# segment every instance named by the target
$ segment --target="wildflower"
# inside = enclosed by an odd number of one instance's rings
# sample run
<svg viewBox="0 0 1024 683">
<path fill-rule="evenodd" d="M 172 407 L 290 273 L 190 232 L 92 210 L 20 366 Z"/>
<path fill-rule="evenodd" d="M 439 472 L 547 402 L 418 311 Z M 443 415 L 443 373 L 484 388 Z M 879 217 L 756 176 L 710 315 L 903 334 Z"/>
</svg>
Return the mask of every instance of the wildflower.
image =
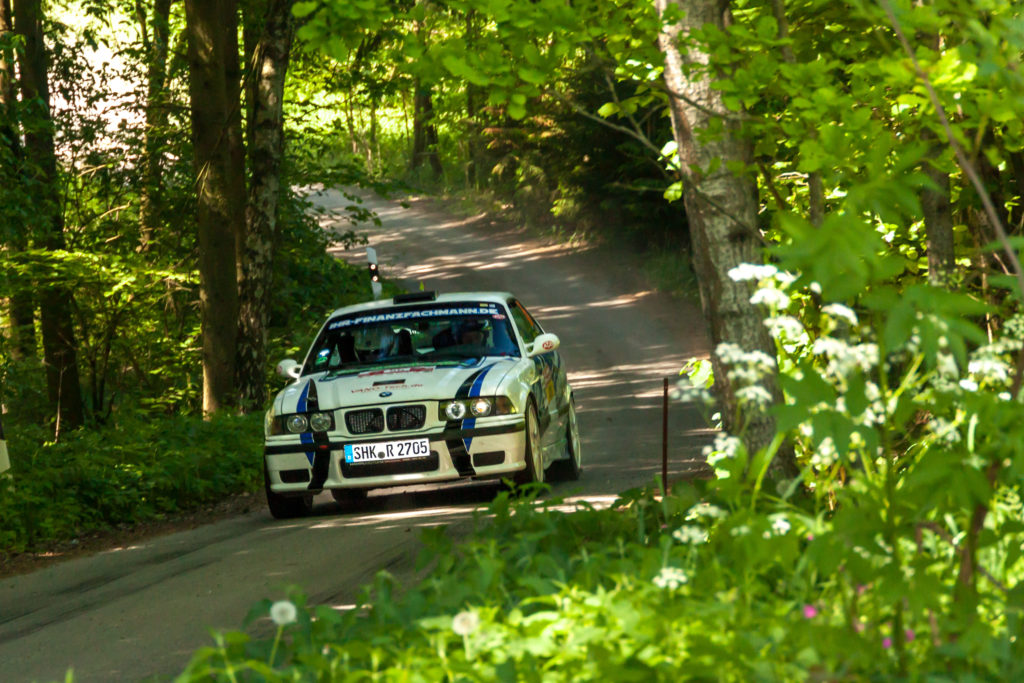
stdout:
<svg viewBox="0 0 1024 683">
<path fill-rule="evenodd" d="M 714 443 L 703 448 L 702 453 L 710 466 L 714 467 L 722 460 L 735 457 L 742 445 L 740 439 L 722 432 L 716 434 Z"/>
<path fill-rule="evenodd" d="M 812 619 L 818 615 L 818 609 L 813 605 L 809 604 L 805 604 L 803 607 L 802 612 L 805 619 Z"/>
<path fill-rule="evenodd" d="M 290 600 L 282 600 L 272 603 L 270 610 L 270 616 L 273 622 L 279 626 L 284 626 L 295 622 L 297 618 L 297 608 Z"/>
<path fill-rule="evenodd" d="M 882 645 L 884 649 L 891 649 L 893 642 L 892 644 L 892 639 L 889 637 L 885 637 L 884 639 L 883 637 Z"/>
<path fill-rule="evenodd" d="M 470 610 L 466 610 L 457 614 L 453 619 L 452 629 L 456 635 L 465 637 L 474 632 L 479 628 L 480 622 L 478 614 L 474 611 Z"/>
<path fill-rule="evenodd" d="M 688 582 L 688 577 L 682 569 L 671 567 L 664 567 L 659 572 L 652 580 L 657 587 L 673 591 Z"/>
<path fill-rule="evenodd" d="M 791 316 L 776 316 L 764 319 L 764 324 L 768 329 L 770 334 L 775 338 L 783 337 L 796 340 L 803 339 L 806 335 L 805 329 L 799 320 Z"/>
<path fill-rule="evenodd" d="M 959 381 L 959 386 L 966 391 L 971 392 L 977 392 L 979 388 L 978 383 L 973 380 L 969 379 L 963 379 Z"/>
<path fill-rule="evenodd" d="M 702 502 L 691 507 L 686 516 L 686 520 L 695 520 L 704 517 L 715 519 L 725 518 L 728 514 L 725 510 L 715 505 L 706 502 Z"/>
<path fill-rule="evenodd" d="M 790 530 L 791 524 L 782 516 L 775 518 L 772 524 L 772 531 L 777 535 L 784 535 Z"/>
<path fill-rule="evenodd" d="M 1004 382 L 1009 379 L 1010 371 L 1007 365 L 998 359 L 992 358 L 978 358 L 980 359 L 971 360 L 968 365 L 968 370 L 971 374 L 980 375 L 983 379 L 987 379 L 998 382 Z"/>
<path fill-rule="evenodd" d="M 734 281 L 740 281 L 759 280 L 771 277 L 778 272 L 777 267 L 770 265 L 745 264 L 747 263 L 736 266 L 728 271 L 728 276 Z"/>
<path fill-rule="evenodd" d="M 838 303 L 833 303 L 823 307 L 821 312 L 831 317 L 844 320 L 851 325 L 857 325 L 858 321 L 857 315 L 853 310 L 846 306 Z"/>
<path fill-rule="evenodd" d="M 772 396 L 762 385 L 749 385 L 751 386 L 742 387 L 736 391 L 736 398 L 740 404 L 756 410 L 762 410 L 772 404 Z"/>
<path fill-rule="evenodd" d="M 906 642 L 911 642 L 915 640 L 916 636 L 915 632 L 911 629 L 905 629 L 905 638 Z"/>
<path fill-rule="evenodd" d="M 677 529 L 672 533 L 672 537 L 678 542 L 682 544 L 701 544 L 708 542 L 708 532 L 704 529 L 700 527 L 691 525 L 684 525 Z"/>
<path fill-rule="evenodd" d="M 773 309 L 784 309 L 789 306 L 790 301 L 789 297 L 782 291 L 772 288 L 759 288 L 750 298 L 750 303 L 755 305 L 759 304 L 763 304 Z"/>
</svg>

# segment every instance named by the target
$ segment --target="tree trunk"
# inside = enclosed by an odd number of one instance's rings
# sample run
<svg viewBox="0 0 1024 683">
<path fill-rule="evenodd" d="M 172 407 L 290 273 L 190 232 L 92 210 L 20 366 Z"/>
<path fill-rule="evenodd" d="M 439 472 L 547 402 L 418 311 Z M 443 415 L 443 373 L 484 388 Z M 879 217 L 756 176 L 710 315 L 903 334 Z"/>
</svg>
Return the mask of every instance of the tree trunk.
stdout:
<svg viewBox="0 0 1024 683">
<path fill-rule="evenodd" d="M 414 105 L 412 170 L 418 168 L 424 161 L 428 162 L 435 177 L 440 177 L 442 173 L 442 168 L 437 149 L 438 143 L 438 136 L 436 128 L 433 122 L 434 114 L 432 99 L 431 88 L 423 85 L 417 77 L 415 82 Z"/>
<path fill-rule="evenodd" d="M 42 33 L 40 0 L 16 0 L 13 5 L 16 32 L 23 37 L 24 47 L 20 62 L 22 101 L 35 103 L 35 115 L 46 125 L 34 125 L 25 132 L 25 151 L 33 166 L 27 171 L 34 175 L 35 212 L 38 222 L 38 242 L 48 250 L 61 250 L 65 248 L 64 228 L 51 117 L 49 85 L 47 75 L 47 56 Z M 66 287 L 56 282 L 40 289 L 38 301 L 41 307 L 41 328 L 49 399 L 57 420 L 56 432 L 77 427 L 83 423 L 83 411 L 75 335 L 72 322 L 73 296 Z"/>
<path fill-rule="evenodd" d="M 190 74 L 191 121 L 197 196 L 198 260 L 200 279 L 200 309 L 203 362 L 203 410 L 206 415 L 231 406 L 235 400 L 235 363 L 238 326 L 238 254 L 245 225 L 244 162 L 242 155 L 240 115 L 237 0 L 185 0 Z"/>
<path fill-rule="evenodd" d="M 660 15 L 673 3 L 684 11 L 684 18 L 659 36 L 659 46 L 665 57 L 664 80 L 670 92 L 670 112 L 684 177 L 684 202 L 691 233 L 695 271 L 698 276 L 703 310 L 715 349 L 723 342 L 735 343 L 747 351 L 760 351 L 775 358 L 774 344 L 763 324 L 763 313 L 749 301 L 751 294 L 749 283 L 732 281 L 727 271 L 743 263 L 762 263 L 761 237 L 756 227 L 758 202 L 756 185 L 751 179 L 735 175 L 726 168 L 728 161 L 749 162 L 750 150 L 733 132 L 727 118 L 723 133 L 707 143 L 697 139 L 696 132 L 706 128 L 712 117 L 728 117 L 730 113 L 711 84 L 718 75 L 708 68 L 709 56 L 697 48 L 681 49 L 679 40 L 707 23 L 722 30 L 726 17 L 723 4 L 715 0 L 654 0 Z M 714 352 L 715 384 L 726 430 L 739 434 L 751 452 L 767 445 L 775 435 L 774 419 L 761 411 L 743 414 L 721 358 Z M 797 471 L 790 451 L 776 457 L 775 470 L 788 474 Z M 762 383 L 776 400 L 781 399 L 776 376 L 772 373 Z M 720 160 L 716 168 L 711 163 Z"/>
<path fill-rule="evenodd" d="M 949 288 L 955 267 L 953 220 L 950 198 L 950 183 L 949 174 L 932 163 L 939 155 L 941 148 L 934 148 L 924 161 L 924 171 L 935 185 L 936 189 L 924 189 L 921 196 L 923 218 L 926 231 L 928 264 L 928 279 L 931 284 Z"/>
<path fill-rule="evenodd" d="M 29 204 L 24 195 L 25 189 L 22 180 L 24 158 L 18 126 L 16 80 L 14 60 L 8 61 L 0 53 L 0 146 L 0 180 L 2 201 L 9 207 L 21 207 Z M 35 325 L 33 297 L 28 287 L 18 287 L 7 303 L 10 326 L 10 351 L 12 359 L 19 360 L 35 357 Z M 28 236 L 19 221 L 10 219 L 6 246 L 13 251 L 23 251 L 28 245 Z M 13 17 L 9 0 L 0 0 L 0 38 L 5 44 L 14 30 Z"/>
<path fill-rule="evenodd" d="M 242 264 L 243 275 L 239 284 L 240 300 L 237 380 L 240 408 L 247 413 L 261 410 L 267 400 L 265 369 L 267 362 L 267 326 L 269 318 L 269 293 L 271 285 L 273 247 L 276 233 L 278 204 L 281 190 L 280 173 L 283 150 L 283 94 L 294 30 L 291 8 L 294 0 L 271 0 L 267 9 L 265 25 L 251 60 L 254 72 L 249 80 L 252 111 L 249 127 L 251 180 L 247 210 L 245 249 Z"/>
<path fill-rule="evenodd" d="M 145 108 L 145 128 L 144 153 L 142 166 L 143 176 L 140 200 L 140 250 L 146 250 L 158 230 L 161 210 L 160 201 L 162 194 L 162 146 L 166 133 L 167 120 L 166 89 L 170 11 L 172 0 L 155 0 L 150 23 L 142 0 L 136 0 L 136 12 L 143 38 L 143 46 L 147 62 L 147 88 Z M 152 36 L 147 29 L 151 22 Z"/>
</svg>

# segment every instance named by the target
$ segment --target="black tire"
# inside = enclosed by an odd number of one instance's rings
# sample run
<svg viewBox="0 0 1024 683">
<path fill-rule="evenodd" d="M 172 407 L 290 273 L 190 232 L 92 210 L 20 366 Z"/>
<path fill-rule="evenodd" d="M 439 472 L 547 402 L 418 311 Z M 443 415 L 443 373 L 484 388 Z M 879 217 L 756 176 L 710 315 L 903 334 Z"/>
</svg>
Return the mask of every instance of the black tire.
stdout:
<svg viewBox="0 0 1024 683">
<path fill-rule="evenodd" d="M 265 489 L 268 507 L 271 514 L 275 519 L 288 519 L 306 516 L 312 512 L 313 493 L 291 496 L 286 496 L 272 492 L 270 486 L 269 475 L 265 464 L 264 473 Z"/>
<path fill-rule="evenodd" d="M 541 460 L 542 455 L 537 445 L 540 441 L 539 426 L 536 407 L 532 400 L 528 404 L 526 413 L 525 436 L 525 452 L 526 468 L 517 474 L 515 478 L 515 484 L 519 486 L 530 483 L 543 483 L 545 474 Z"/>
<path fill-rule="evenodd" d="M 567 450 L 569 457 L 552 463 L 550 470 L 553 475 L 557 473 L 557 477 L 563 480 L 574 481 L 579 479 L 582 471 L 581 455 L 578 426 L 573 399 L 569 400 L 569 417 L 566 429 Z"/>
</svg>

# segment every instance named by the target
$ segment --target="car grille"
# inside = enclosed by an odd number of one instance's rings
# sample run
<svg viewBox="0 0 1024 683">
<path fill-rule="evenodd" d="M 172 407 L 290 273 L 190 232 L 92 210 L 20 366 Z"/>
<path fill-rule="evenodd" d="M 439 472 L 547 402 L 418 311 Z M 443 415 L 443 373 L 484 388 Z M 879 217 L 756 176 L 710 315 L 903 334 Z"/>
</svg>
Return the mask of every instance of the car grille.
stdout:
<svg viewBox="0 0 1024 683">
<path fill-rule="evenodd" d="M 426 414 L 426 408 L 422 405 L 412 405 L 408 406 L 398 406 L 387 409 L 387 426 L 390 431 L 410 430 L 422 428 L 425 422 Z"/>
<path fill-rule="evenodd" d="M 376 407 L 372 409 L 358 410 L 346 412 L 345 420 L 348 431 L 353 434 L 365 434 L 378 433 L 384 431 L 384 416 L 382 411 Z"/>
</svg>

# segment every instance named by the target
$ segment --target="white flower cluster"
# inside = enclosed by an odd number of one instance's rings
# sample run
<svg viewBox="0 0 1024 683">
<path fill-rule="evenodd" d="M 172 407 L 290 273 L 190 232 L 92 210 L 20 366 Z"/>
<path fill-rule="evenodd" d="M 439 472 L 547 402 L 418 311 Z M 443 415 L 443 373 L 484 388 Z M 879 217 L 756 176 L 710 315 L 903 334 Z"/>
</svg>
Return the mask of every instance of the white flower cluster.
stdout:
<svg viewBox="0 0 1024 683">
<path fill-rule="evenodd" d="M 707 542 L 709 536 L 707 530 L 701 527 L 692 525 L 684 525 L 672 532 L 672 536 L 679 544 L 702 544 Z"/>
<path fill-rule="evenodd" d="M 842 340 L 832 337 L 824 336 L 816 339 L 812 347 L 812 352 L 817 355 L 824 355 L 829 359 L 826 368 L 826 374 L 837 379 L 844 379 L 858 371 L 868 372 L 879 364 L 879 350 L 877 344 L 867 343 L 851 345 Z"/>
<path fill-rule="evenodd" d="M 714 400 L 711 394 L 706 388 L 693 385 L 688 378 L 685 377 L 680 379 L 670 391 L 669 395 L 673 400 L 698 403 L 708 406 L 713 404 Z"/>
<path fill-rule="evenodd" d="M 697 520 L 704 518 L 717 519 L 722 519 L 728 516 L 728 512 L 722 508 L 713 504 L 705 502 L 700 502 L 690 508 L 687 513 L 685 519 L 690 521 Z"/>
<path fill-rule="evenodd" d="M 791 529 L 791 525 L 785 516 L 779 515 L 773 519 L 771 528 L 773 533 L 776 535 L 784 535 Z"/>
<path fill-rule="evenodd" d="M 759 412 L 765 410 L 772 404 L 773 400 L 771 394 L 762 385 L 749 385 L 751 386 L 742 387 L 736 391 L 736 397 L 740 405 L 748 409 Z"/>
<path fill-rule="evenodd" d="M 764 320 L 764 324 L 773 338 L 779 339 L 785 341 L 802 341 L 806 342 L 808 336 L 802 323 L 794 317 L 785 315 L 781 316 L 768 317 Z"/>
<path fill-rule="evenodd" d="M 968 372 L 976 377 L 974 378 L 983 382 L 997 383 L 1002 384 L 1008 382 L 1011 375 L 1011 368 L 1003 361 L 993 355 L 982 355 L 970 361 L 968 365 Z"/>
<path fill-rule="evenodd" d="M 758 305 L 764 305 L 774 310 L 782 310 L 788 307 L 790 303 L 789 297 L 782 291 L 773 287 L 763 287 L 756 290 L 749 300 L 751 304 Z"/>
<path fill-rule="evenodd" d="M 767 265 L 747 264 L 745 263 L 728 270 L 728 276 L 734 281 L 760 281 L 775 276 L 779 271 L 774 265 Z"/>
<path fill-rule="evenodd" d="M 774 358 L 759 350 L 745 351 L 739 345 L 729 342 L 722 342 L 716 347 L 715 352 L 723 366 L 727 367 L 727 376 L 732 383 L 742 386 L 752 385 L 757 383 L 774 369 L 776 365 Z"/>
<path fill-rule="evenodd" d="M 1020 341 L 1024 339 L 1024 315 L 1018 314 L 1005 321 L 1003 327 L 1004 339 L 1009 338 Z"/>
<path fill-rule="evenodd" d="M 688 582 L 688 577 L 685 572 L 681 569 L 673 567 L 664 567 L 659 572 L 652 580 L 655 586 L 672 591 L 676 590 L 684 584 Z"/>
<path fill-rule="evenodd" d="M 702 453 L 710 467 L 714 467 L 720 462 L 725 459 L 735 457 L 742 445 L 741 439 L 723 432 L 716 433 L 714 443 L 703 447 Z"/>
<path fill-rule="evenodd" d="M 937 441 L 941 444 L 948 446 L 953 446 L 962 441 L 962 436 L 956 424 L 940 417 L 934 417 L 928 421 L 929 430 L 935 435 Z"/>
<path fill-rule="evenodd" d="M 826 315 L 834 319 L 843 320 L 852 326 L 858 325 L 858 318 L 855 312 L 850 308 L 842 304 L 837 303 L 833 303 L 822 307 L 821 312 Z"/>
</svg>

